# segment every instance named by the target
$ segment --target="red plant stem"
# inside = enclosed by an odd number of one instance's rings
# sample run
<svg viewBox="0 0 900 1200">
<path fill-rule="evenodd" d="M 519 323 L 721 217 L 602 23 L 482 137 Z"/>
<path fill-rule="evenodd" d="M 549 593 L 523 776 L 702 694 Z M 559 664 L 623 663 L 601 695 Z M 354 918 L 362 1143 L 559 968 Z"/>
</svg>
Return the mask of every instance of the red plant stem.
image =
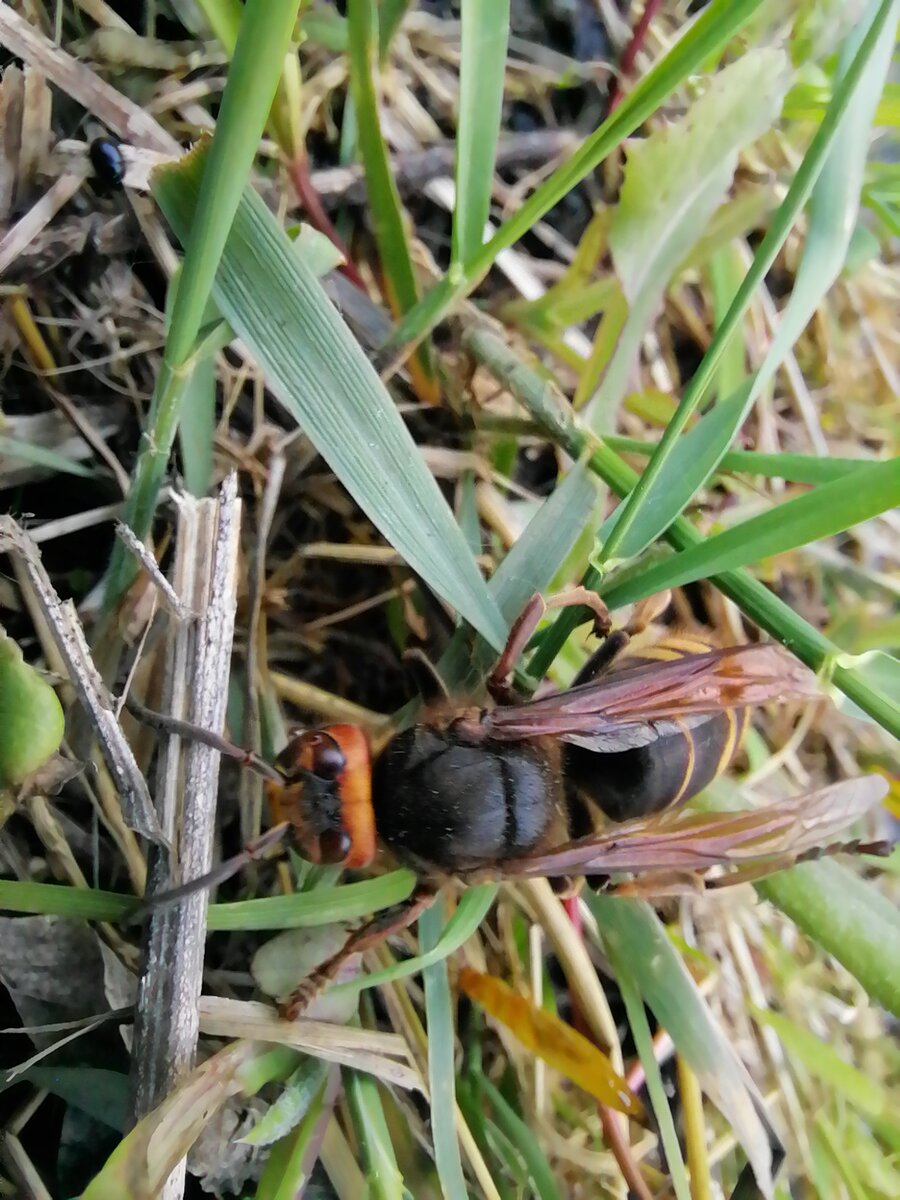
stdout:
<svg viewBox="0 0 900 1200">
<path fill-rule="evenodd" d="M 624 97 L 623 82 L 632 73 L 637 54 L 643 45 L 649 25 L 661 6 L 663 0 L 646 0 L 643 11 L 622 54 L 618 70 L 612 81 L 609 94 L 607 116 L 613 112 Z"/>
<path fill-rule="evenodd" d="M 366 285 L 354 264 L 347 249 L 325 210 L 320 198 L 311 181 L 309 172 L 308 161 L 305 154 L 301 153 L 288 164 L 288 172 L 297 195 L 306 212 L 313 227 L 326 236 L 340 252 L 345 260 L 339 269 L 360 291 L 367 292 Z"/>
</svg>

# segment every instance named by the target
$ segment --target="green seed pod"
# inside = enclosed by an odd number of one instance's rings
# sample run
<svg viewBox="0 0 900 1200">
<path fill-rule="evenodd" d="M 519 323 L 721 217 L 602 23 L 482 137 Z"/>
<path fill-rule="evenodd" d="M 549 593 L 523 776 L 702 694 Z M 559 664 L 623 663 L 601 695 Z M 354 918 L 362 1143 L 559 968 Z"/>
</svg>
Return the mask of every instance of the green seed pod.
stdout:
<svg viewBox="0 0 900 1200">
<path fill-rule="evenodd" d="M 36 670 L 24 662 L 20 649 L 0 627 L 0 788 L 15 788 L 57 752 L 64 733 L 64 713 L 54 690 Z"/>
</svg>

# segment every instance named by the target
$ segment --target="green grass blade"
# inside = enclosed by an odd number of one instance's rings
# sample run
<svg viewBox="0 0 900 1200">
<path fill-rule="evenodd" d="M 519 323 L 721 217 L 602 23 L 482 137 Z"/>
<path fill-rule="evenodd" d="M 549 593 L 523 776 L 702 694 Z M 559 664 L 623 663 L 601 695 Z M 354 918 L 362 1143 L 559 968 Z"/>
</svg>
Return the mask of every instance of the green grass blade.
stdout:
<svg viewBox="0 0 900 1200">
<path fill-rule="evenodd" d="M 350 0 L 348 7 L 350 82 L 357 132 L 357 143 L 365 171 L 367 190 L 375 237 L 392 307 L 401 314 L 410 310 L 418 301 L 418 290 L 407 235 L 407 224 L 381 127 L 375 78 L 378 56 L 378 11 L 373 0 Z M 426 377 L 431 380 L 432 375 L 427 348 L 421 347 L 415 355 Z"/>
<path fill-rule="evenodd" d="M 461 48 L 459 110 L 456 138 L 456 196 L 452 238 L 452 260 L 456 263 L 467 263 L 482 246 L 491 203 L 496 150 L 501 120 L 509 23 L 510 0 L 463 0 L 461 12 Z"/>
<path fill-rule="evenodd" d="M 436 945 L 419 955 L 366 975 L 333 986 L 329 991 L 329 995 L 337 995 L 343 992 L 358 992 L 374 986 L 408 977 L 444 960 L 458 949 L 476 932 L 492 906 L 497 892 L 497 884 L 489 884 L 469 888 L 463 895 L 457 908 Z"/>
<path fill-rule="evenodd" d="M 900 458 L 867 466 L 771 508 L 767 511 L 643 571 L 602 593 L 610 607 L 618 607 L 657 592 L 741 567 L 839 533 L 900 505 L 900 462 Z"/>
<path fill-rule="evenodd" d="M 115 922 L 133 912 L 138 902 L 135 897 L 90 889 L 82 889 L 61 885 L 5 880 L 0 880 L 0 909 L 10 912 L 52 915 L 80 919 Z"/>
<path fill-rule="evenodd" d="M 402 205 L 391 168 L 389 156 L 381 130 L 376 86 L 378 10 L 373 0 L 348 0 L 348 25 L 351 92 L 357 124 L 357 144 L 364 167 L 375 236 L 381 261 L 390 285 L 393 298 L 401 311 L 406 311 L 417 302 L 417 290 L 402 212 Z"/>
<path fill-rule="evenodd" d="M 839 661 L 842 650 L 745 570 L 729 570 L 713 578 L 712 582 L 758 625 L 793 651 L 799 659 L 816 671 L 828 666 L 832 683 L 854 703 L 896 737 L 900 737 L 900 712 L 896 703 L 867 677 L 864 662 L 850 665 Z M 503 342 L 484 330 L 469 331 L 463 342 L 475 357 L 506 383 L 549 437 L 577 459 L 592 445 L 590 467 L 622 498 L 634 488 L 639 476 L 607 445 L 592 443 L 578 426 L 567 407 L 563 407 L 545 379 L 529 371 Z M 589 618 L 568 610 L 559 616 L 529 664 L 537 673 L 536 661 L 541 654 L 545 671 L 572 630 Z M 668 527 L 665 537 L 676 550 L 685 550 L 703 543 L 703 537 L 688 520 L 680 516 Z M 586 586 L 597 587 L 603 576 L 591 568 L 585 579 Z"/>
<path fill-rule="evenodd" d="M 789 453 L 766 453 L 754 451 L 737 450 L 728 452 L 719 462 L 719 471 L 783 479 L 788 482 L 814 484 L 830 482 L 867 465 L 865 459 L 833 457 L 822 458 L 811 455 Z M 652 454 L 659 442 L 646 442 L 616 435 L 606 435 L 603 442 L 616 451 L 647 456 Z M 690 430 L 679 443 L 679 447 L 692 435 Z"/>
<path fill-rule="evenodd" d="M 511 625 L 534 593 L 546 591 L 592 516 L 597 494 L 591 475 L 582 464 L 576 464 L 538 509 L 525 529 L 496 569 L 490 581 L 490 590 L 507 624 Z M 467 637 L 456 636 L 438 664 L 439 673 L 450 688 L 475 689 L 490 669 L 497 654 L 481 639 L 471 648 Z"/>
<path fill-rule="evenodd" d="M 707 479 L 721 460 L 721 445 L 730 442 L 735 428 L 741 422 L 753 380 L 745 380 L 734 394 L 719 402 L 709 414 L 681 437 L 672 449 L 665 469 L 647 492 L 641 510 L 619 544 L 616 557 L 620 560 L 627 560 L 636 556 L 669 526 L 674 512 L 672 480 Z M 606 545 L 614 536 L 614 532 L 625 510 L 627 500 L 614 511 L 601 530 L 600 540 Z"/>
<path fill-rule="evenodd" d="M 431 1125 L 436 1164 L 444 1200 L 467 1200 L 468 1194 L 463 1173 L 456 1130 L 457 1120 L 455 1089 L 455 1029 L 452 999 L 445 960 L 429 965 L 423 972 L 428 1040 L 428 1077 L 431 1113 Z M 440 946 L 444 932 L 444 898 L 440 897 L 421 917 L 418 925 L 421 948 L 426 954 Z"/>
<path fill-rule="evenodd" d="M 373 1077 L 358 1071 L 348 1071 L 346 1075 L 345 1094 L 357 1145 L 359 1146 L 368 1186 L 367 1200 L 403 1200 L 408 1194 L 395 1156 L 391 1137 L 385 1117 L 378 1085 Z"/>
<path fill-rule="evenodd" d="M 778 114 L 789 80 L 788 59 L 782 50 L 757 48 L 711 77 L 705 92 L 679 121 L 663 126 L 629 148 L 620 200 L 610 228 L 610 247 L 616 272 L 630 309 L 602 383 L 583 416 L 587 424 L 599 433 L 612 426 L 647 329 L 657 312 L 670 281 L 729 192 L 741 150 L 768 131 Z"/>
<path fill-rule="evenodd" d="M 403 18 L 410 7 L 411 0 L 382 0 L 379 12 L 379 59 L 382 64 L 386 61 L 390 48 L 391 43 L 402 22 Z"/>
<path fill-rule="evenodd" d="M 768 1178 L 772 1166 L 768 1135 L 757 1111 L 757 1093 L 731 1043 L 710 1012 L 695 983 L 652 909 L 645 902 L 599 895 L 586 888 L 583 895 L 597 922 L 618 979 L 631 980 L 643 999 L 672 1038 L 678 1052 L 684 1056 L 706 1092 L 729 1122 L 748 1156 L 758 1180 Z"/>
<path fill-rule="evenodd" d="M 499 648 L 506 637 L 503 622 L 454 519 L 385 388 L 316 279 L 258 196 L 248 190 L 239 205 L 215 283 L 214 296 L 220 311 L 265 370 L 269 387 L 302 428 L 363 510 L 412 567 L 487 640 Z M 155 192 L 165 215 L 178 235 L 185 235 L 194 219 L 202 155 L 159 173 Z"/>
<path fill-rule="evenodd" d="M 198 357 L 184 386 L 178 435 L 185 486 L 192 496 L 200 498 L 206 495 L 213 478 L 213 457 L 216 411 L 217 372 L 215 358 L 211 355 Z"/>
<path fill-rule="evenodd" d="M 774 903 L 802 930 L 857 978 L 873 1000 L 900 1020 L 900 918 L 895 907 L 874 888 L 848 869 L 831 860 L 800 865 L 763 880 L 755 885 L 760 895 Z"/>
<path fill-rule="evenodd" d="M 782 1014 L 750 1006 L 750 1010 L 757 1022 L 772 1028 L 791 1056 L 803 1063 L 807 1070 L 863 1113 L 876 1117 L 886 1117 L 893 1111 L 897 1120 L 900 1116 L 887 1089 L 869 1075 L 848 1063 L 818 1035 L 796 1023 Z"/>
<path fill-rule="evenodd" d="M 486 1097 L 492 1109 L 494 1121 L 523 1160 L 538 1200 L 562 1200 L 551 1168 L 530 1126 L 523 1120 L 486 1076 L 482 1074 L 474 1081 L 482 1099 L 482 1108 Z"/>
<path fill-rule="evenodd" d="M 808 229 L 802 257 L 787 306 L 780 316 L 779 327 L 760 370 L 758 388 L 765 385 L 804 330 L 843 267 L 858 216 L 865 168 L 870 146 L 872 125 L 895 48 L 896 18 L 885 22 L 837 127 L 833 140 L 810 200 Z M 852 31 L 842 53 L 834 84 L 840 86 L 881 6 L 878 0 L 871 0 L 868 13 Z"/>
<path fill-rule="evenodd" d="M 724 320 L 741 283 L 743 269 L 738 247 L 730 243 L 721 246 L 711 254 L 706 265 L 706 272 L 710 287 L 714 323 L 716 327 Z M 728 396 L 735 392 L 743 380 L 745 371 L 745 347 L 741 329 L 736 329 L 723 349 L 716 371 L 715 389 L 719 398 Z"/>
<path fill-rule="evenodd" d="M 210 905 L 208 925 L 211 931 L 285 929 L 348 922 L 402 902 L 410 895 L 415 885 L 415 876 L 408 870 L 399 870 L 383 876 L 354 883 L 289 895 Z M 59 885 L 0 880 L 0 909 L 12 912 L 43 914 L 97 921 L 117 922 L 133 913 L 139 902 L 137 898 L 121 894 Z"/>
<path fill-rule="evenodd" d="M 890 19 L 893 0 L 882 0 L 860 47 L 834 93 L 827 113 L 809 148 L 784 200 L 772 220 L 750 268 L 726 317 L 719 326 L 702 362 L 637 485 L 624 504 L 615 528 L 603 548 L 603 559 L 621 558 L 621 547 L 641 514 L 646 497 L 659 480 L 680 435 L 703 398 L 714 377 L 721 356 L 742 319 L 756 289 L 769 269 L 809 196 L 835 142 L 845 112 L 879 49 L 880 40 Z M 672 517 L 682 510 L 705 480 L 706 476 L 698 474 L 675 476 L 667 472 Z M 761 370 L 756 375 L 746 403 L 747 409 L 752 405 L 765 381 Z M 722 454 L 730 442 L 730 438 L 719 447 Z"/>
<path fill-rule="evenodd" d="M 186 254 L 175 297 L 162 367 L 157 382 L 149 418 L 145 447 L 139 460 L 134 485 L 129 495 L 125 519 L 140 541 L 148 530 L 180 420 L 186 364 L 192 355 L 220 259 L 274 98 L 297 15 L 297 0 L 253 0 L 244 7 L 242 21 L 222 100 L 212 147 L 204 158 L 206 166 L 191 222 L 180 231 Z M 114 599 L 137 571 L 136 562 L 116 543 L 107 605 Z"/>
<path fill-rule="evenodd" d="M 85 478 L 94 478 L 97 469 L 86 467 L 67 456 L 39 445 L 21 439 L 0 434 L 0 460 L 4 457 L 29 463 L 36 466 Z M 90 450 L 86 448 L 86 454 L 91 454 Z"/>
<path fill-rule="evenodd" d="M 653 1040 L 640 992 L 626 962 L 619 957 L 615 962 L 615 969 L 629 1024 L 638 1054 L 643 1065 L 647 1088 L 658 1127 L 670 1181 L 677 1200 L 691 1200 L 691 1193 L 684 1160 L 671 1109 L 665 1091 L 659 1065 L 656 1059 Z"/>
<path fill-rule="evenodd" d="M 713 0 L 678 40 L 666 56 L 644 76 L 626 98 L 568 161 L 548 178 L 478 252 L 472 260 L 448 273 L 405 318 L 393 335 L 390 345 L 399 346 L 423 336 L 437 324 L 455 300 L 470 291 L 490 268 L 500 251 L 513 245 L 558 203 L 631 133 L 647 120 L 687 77 L 702 68 L 707 60 L 715 57 L 752 16 L 763 0 Z"/>
<path fill-rule="evenodd" d="M 333 887 L 317 888 L 301 893 L 210 905 L 208 925 L 211 930 L 243 930 L 284 929 L 348 922 L 402 902 L 410 896 L 416 880 L 411 871 L 403 869 L 383 876 Z"/>
</svg>

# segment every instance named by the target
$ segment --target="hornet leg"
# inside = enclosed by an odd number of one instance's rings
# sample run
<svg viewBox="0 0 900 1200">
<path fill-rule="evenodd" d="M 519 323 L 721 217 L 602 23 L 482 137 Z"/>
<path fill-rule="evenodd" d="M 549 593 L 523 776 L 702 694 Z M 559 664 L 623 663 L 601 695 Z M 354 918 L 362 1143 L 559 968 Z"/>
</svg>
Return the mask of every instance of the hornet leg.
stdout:
<svg viewBox="0 0 900 1200">
<path fill-rule="evenodd" d="M 323 963 L 294 990 L 279 1006 L 283 1018 L 291 1020 L 301 1016 L 312 1000 L 335 975 L 346 960 L 352 955 L 372 948 L 391 936 L 409 927 L 434 901 L 436 894 L 433 890 L 420 890 L 416 891 L 400 908 L 388 909 L 366 922 L 349 936 L 342 948 L 334 955 Z"/>
<path fill-rule="evenodd" d="M 493 699 L 499 703 L 508 703 L 514 698 L 510 682 L 516 663 L 523 653 L 546 612 L 551 609 L 560 609 L 570 607 L 588 607 L 594 612 L 594 631 L 596 636 L 606 638 L 610 629 L 610 620 L 607 607 L 596 593 L 582 587 L 575 587 L 545 600 L 538 592 L 534 594 L 512 626 L 504 649 L 495 667 L 487 681 L 487 688 Z"/>
</svg>

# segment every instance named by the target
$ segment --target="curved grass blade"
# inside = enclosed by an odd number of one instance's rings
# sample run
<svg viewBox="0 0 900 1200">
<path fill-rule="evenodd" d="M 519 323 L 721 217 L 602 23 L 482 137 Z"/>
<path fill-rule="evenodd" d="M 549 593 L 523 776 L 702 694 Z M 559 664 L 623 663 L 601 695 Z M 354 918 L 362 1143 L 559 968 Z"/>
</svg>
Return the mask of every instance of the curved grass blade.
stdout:
<svg viewBox="0 0 900 1200">
<path fill-rule="evenodd" d="M 752 563 L 836 534 L 900 505 L 900 462 L 899 458 L 865 467 L 776 506 L 767 511 L 641 572 L 602 593 L 610 607 L 618 607 L 648 595 Z"/>
<path fill-rule="evenodd" d="M 605 561 L 622 556 L 622 547 L 627 536 L 633 554 L 635 545 L 641 549 L 668 526 L 659 529 L 656 522 L 644 520 L 644 502 L 653 487 L 668 494 L 672 522 L 709 475 L 696 472 L 675 474 L 666 468 L 679 437 L 713 381 L 718 364 L 753 295 L 774 260 L 819 177 L 840 132 L 842 120 L 873 61 L 879 62 L 881 38 L 888 36 L 894 0 L 881 0 L 860 46 L 839 85 L 835 88 L 829 108 L 781 205 L 755 255 L 754 260 L 726 316 L 718 328 L 700 366 L 663 435 L 657 449 L 623 506 L 615 527 L 604 546 L 602 556 Z M 755 376 L 744 408 L 748 410 L 776 367 L 770 360 Z M 741 413 L 731 436 L 718 447 L 723 454 L 746 413 Z M 665 484 L 662 488 L 661 476 L 665 470 Z M 641 525 L 632 533 L 632 526 Z"/>
<path fill-rule="evenodd" d="M 358 992 L 373 986 L 395 981 L 417 973 L 436 963 L 441 962 L 458 949 L 475 933 L 491 908 L 498 890 L 498 884 L 488 884 L 470 888 L 465 891 L 457 908 L 436 944 L 424 953 L 369 974 L 332 986 L 329 990 L 329 995 L 337 995 L 344 992 Z"/>
<path fill-rule="evenodd" d="M 308 892 L 248 901 L 209 905 L 209 930 L 242 930 L 285 929 L 306 926 L 317 926 L 369 916 L 374 911 L 400 903 L 409 897 L 415 885 L 415 877 L 411 871 L 401 870 L 377 878 Z M 0 908 L 10 912 L 44 914 L 96 921 L 115 922 L 129 917 L 142 901 L 133 896 L 60 885 L 0 880 Z"/>
<path fill-rule="evenodd" d="M 900 916 L 887 898 L 852 871 L 831 860 L 805 863 L 755 883 L 758 893 L 778 906 L 802 930 L 857 978 L 873 1000 L 900 1020 Z"/>
<path fill-rule="evenodd" d="M 677 1050 L 692 1067 L 703 1088 L 731 1124 L 748 1157 L 758 1181 L 767 1181 L 771 1192 L 771 1152 L 768 1135 L 761 1117 L 761 1100 L 744 1067 L 721 1027 L 717 1024 L 678 953 L 652 909 L 643 902 L 603 896 L 586 889 L 584 898 L 595 918 L 618 978 L 630 981 L 672 1038 Z"/>
<path fill-rule="evenodd" d="M 509 24 L 510 0 L 463 0 L 461 12 L 461 43 L 459 110 L 456 138 L 456 197 L 452 237 L 452 262 L 468 262 L 482 246 L 491 203 L 497 142 L 500 130 Z"/>
<path fill-rule="evenodd" d="M 505 638 L 504 624 L 451 513 L 386 390 L 319 283 L 258 196 L 247 189 L 239 204 L 214 285 L 214 298 L 223 316 L 264 368 L 271 391 L 300 425 L 373 523 L 435 591 L 452 605 L 485 639 L 499 649 Z M 196 202 L 206 154 L 200 149 L 174 167 L 159 171 L 154 182 L 158 201 L 179 237 L 185 237 L 196 218 Z"/>
</svg>

